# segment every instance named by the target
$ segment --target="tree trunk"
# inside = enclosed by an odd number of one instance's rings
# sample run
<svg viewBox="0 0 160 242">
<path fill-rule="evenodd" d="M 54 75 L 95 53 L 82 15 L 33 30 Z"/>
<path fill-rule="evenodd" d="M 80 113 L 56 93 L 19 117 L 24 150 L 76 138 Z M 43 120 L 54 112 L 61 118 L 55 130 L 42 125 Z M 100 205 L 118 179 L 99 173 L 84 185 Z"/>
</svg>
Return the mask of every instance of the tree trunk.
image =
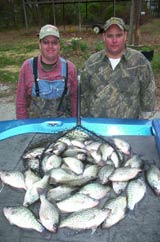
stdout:
<svg viewBox="0 0 160 242">
<path fill-rule="evenodd" d="M 130 14 L 130 22 L 129 27 L 128 40 L 128 44 L 131 45 L 133 44 L 133 40 L 134 28 L 134 19 L 135 5 L 135 0 L 133 0 L 131 1 Z"/>
<path fill-rule="evenodd" d="M 141 10 L 141 6 L 142 0 L 135 0 L 135 34 L 134 45 L 139 45 L 140 39 L 140 22 Z"/>
</svg>

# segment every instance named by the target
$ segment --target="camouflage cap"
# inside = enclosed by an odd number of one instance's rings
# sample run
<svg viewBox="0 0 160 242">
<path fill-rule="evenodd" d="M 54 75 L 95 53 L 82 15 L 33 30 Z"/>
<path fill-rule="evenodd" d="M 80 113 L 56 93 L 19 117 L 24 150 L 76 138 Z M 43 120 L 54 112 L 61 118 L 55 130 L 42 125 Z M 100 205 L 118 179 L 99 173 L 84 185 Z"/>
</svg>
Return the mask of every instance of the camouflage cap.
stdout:
<svg viewBox="0 0 160 242">
<path fill-rule="evenodd" d="M 60 38 L 60 36 L 58 28 L 56 26 L 50 25 L 49 24 L 44 26 L 40 29 L 39 36 L 39 38 L 40 40 L 47 36 L 51 35 L 52 36 L 56 36 L 54 37 Z"/>
<path fill-rule="evenodd" d="M 105 31 L 112 25 L 116 25 L 122 30 L 126 30 L 126 27 L 124 22 L 123 19 L 115 17 L 112 17 L 106 21 L 104 25 L 104 31 Z"/>
</svg>

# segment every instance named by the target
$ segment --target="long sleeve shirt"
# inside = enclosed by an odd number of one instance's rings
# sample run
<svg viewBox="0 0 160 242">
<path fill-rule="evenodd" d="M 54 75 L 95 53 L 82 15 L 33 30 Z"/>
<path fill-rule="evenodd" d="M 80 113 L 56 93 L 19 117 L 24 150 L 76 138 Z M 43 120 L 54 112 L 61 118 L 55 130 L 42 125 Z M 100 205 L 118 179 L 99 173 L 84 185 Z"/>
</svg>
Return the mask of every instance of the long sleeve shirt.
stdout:
<svg viewBox="0 0 160 242">
<path fill-rule="evenodd" d="M 30 59 L 27 59 L 23 64 L 20 71 L 17 89 L 16 96 L 16 118 L 18 119 L 22 119 L 29 118 L 28 107 L 29 109 L 31 99 L 32 91 L 32 89 L 34 81 L 33 68 L 31 64 Z M 68 75 L 67 86 L 69 91 L 71 107 L 71 116 L 74 117 L 77 115 L 77 72 L 75 66 L 71 61 L 67 60 L 68 62 Z M 38 56 L 38 70 L 37 68 L 38 76 L 39 78 L 44 79 L 51 81 L 55 80 L 60 79 L 62 78 L 61 73 L 62 64 L 61 66 L 60 56 L 57 62 L 53 67 L 51 70 L 45 70 L 41 62 L 41 56 Z"/>
<path fill-rule="evenodd" d="M 85 63 L 84 68 L 82 72 L 81 83 L 81 104 L 82 116 L 95 117 L 122 118 L 140 118 L 142 112 L 148 112 L 153 111 L 155 103 L 155 82 L 153 73 L 150 62 L 144 57 L 142 53 L 130 48 L 126 48 L 126 50 L 120 61 L 117 65 L 114 70 L 113 70 L 109 59 L 106 54 L 105 49 L 92 55 Z"/>
</svg>

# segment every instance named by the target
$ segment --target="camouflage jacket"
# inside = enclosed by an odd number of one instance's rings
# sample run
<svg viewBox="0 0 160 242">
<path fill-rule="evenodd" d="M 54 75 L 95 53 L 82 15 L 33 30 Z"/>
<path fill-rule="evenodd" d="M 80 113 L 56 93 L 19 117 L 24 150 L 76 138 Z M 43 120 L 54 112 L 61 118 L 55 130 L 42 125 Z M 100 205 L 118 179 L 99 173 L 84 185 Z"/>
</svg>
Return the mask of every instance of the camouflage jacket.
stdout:
<svg viewBox="0 0 160 242">
<path fill-rule="evenodd" d="M 100 51 L 92 55 L 86 62 L 84 67 L 82 71 L 81 80 L 81 113 L 83 117 L 98 117 L 121 118 L 140 118 L 141 112 L 149 112 L 154 109 L 155 99 L 155 82 L 153 72 L 149 61 L 139 52 L 131 48 L 127 48 L 119 63 L 113 71 L 109 60 L 106 55 L 105 50 Z"/>
</svg>

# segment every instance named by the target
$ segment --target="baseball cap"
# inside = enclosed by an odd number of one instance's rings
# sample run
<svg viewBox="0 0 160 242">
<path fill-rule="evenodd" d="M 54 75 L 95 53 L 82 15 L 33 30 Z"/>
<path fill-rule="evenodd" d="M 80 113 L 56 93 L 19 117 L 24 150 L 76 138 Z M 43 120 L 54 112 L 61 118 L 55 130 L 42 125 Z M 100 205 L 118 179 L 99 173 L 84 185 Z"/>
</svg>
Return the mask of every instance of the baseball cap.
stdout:
<svg viewBox="0 0 160 242">
<path fill-rule="evenodd" d="M 116 25 L 122 30 L 126 30 L 126 27 L 124 22 L 123 19 L 115 17 L 112 17 L 106 21 L 104 25 L 104 31 L 105 31 L 112 25 Z"/>
<path fill-rule="evenodd" d="M 48 24 L 44 26 L 40 29 L 39 36 L 39 38 L 40 40 L 47 36 L 51 35 L 56 37 L 59 38 L 60 38 L 60 36 L 59 31 L 57 27 L 53 25 Z"/>
</svg>

